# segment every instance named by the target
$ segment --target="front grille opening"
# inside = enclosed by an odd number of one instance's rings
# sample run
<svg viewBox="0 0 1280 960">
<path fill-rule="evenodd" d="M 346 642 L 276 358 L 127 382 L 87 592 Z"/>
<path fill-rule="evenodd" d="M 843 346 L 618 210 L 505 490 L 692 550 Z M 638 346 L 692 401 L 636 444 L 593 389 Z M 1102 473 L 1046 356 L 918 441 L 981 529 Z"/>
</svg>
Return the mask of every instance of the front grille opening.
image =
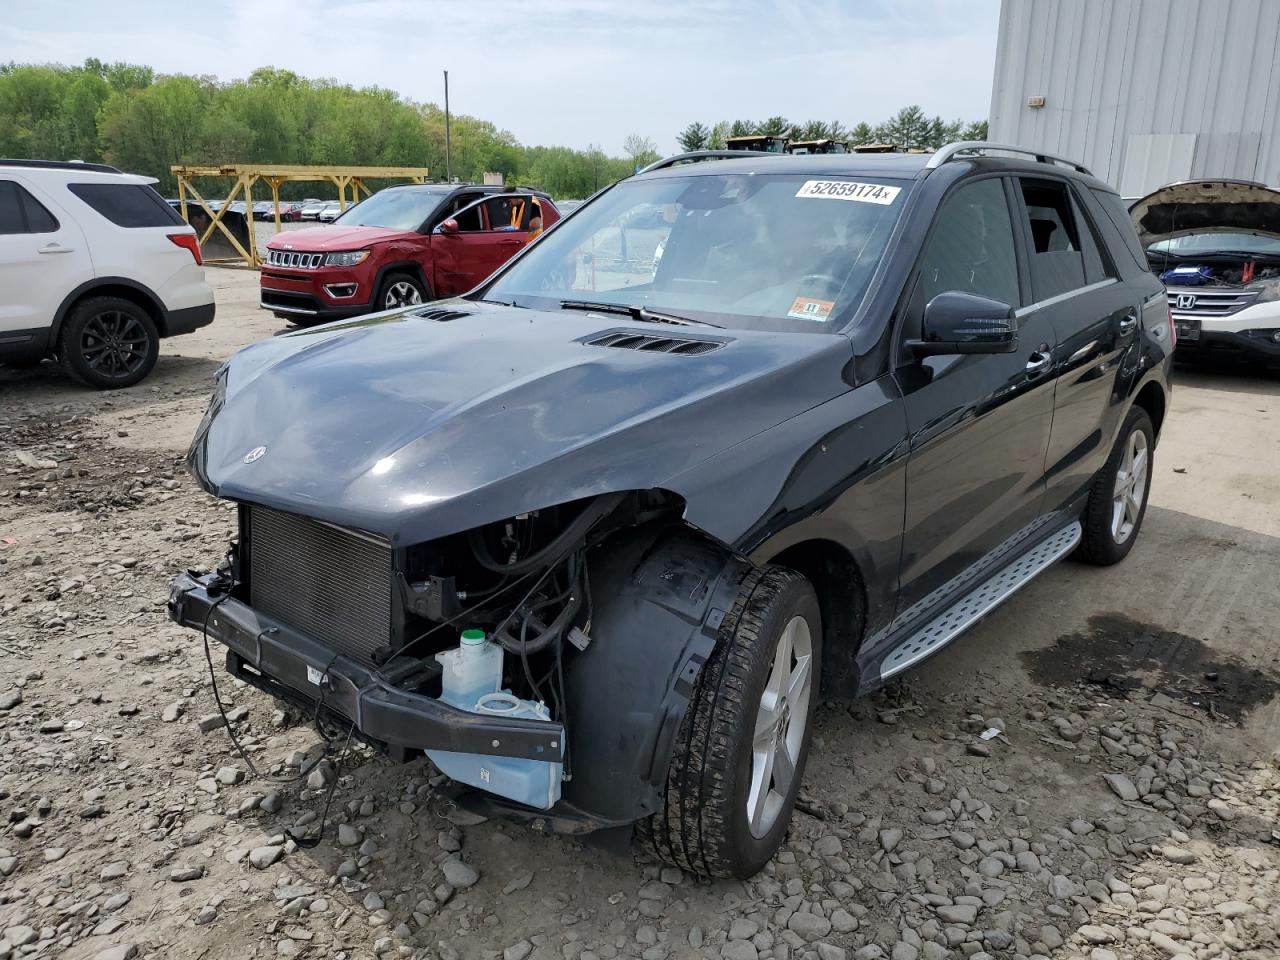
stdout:
<svg viewBox="0 0 1280 960">
<path fill-rule="evenodd" d="M 248 572 L 250 607 L 333 650 L 367 665 L 374 665 L 374 651 L 393 642 L 393 552 L 389 545 L 370 536 L 291 514 L 254 506 L 247 509 L 245 542 L 248 546 Z"/>
</svg>

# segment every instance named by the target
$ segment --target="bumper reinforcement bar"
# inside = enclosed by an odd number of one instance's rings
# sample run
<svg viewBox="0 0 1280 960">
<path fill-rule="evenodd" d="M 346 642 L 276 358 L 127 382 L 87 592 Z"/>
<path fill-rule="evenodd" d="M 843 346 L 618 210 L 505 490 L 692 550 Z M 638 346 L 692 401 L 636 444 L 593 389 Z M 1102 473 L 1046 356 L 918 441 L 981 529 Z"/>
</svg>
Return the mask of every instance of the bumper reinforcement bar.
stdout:
<svg viewBox="0 0 1280 960">
<path fill-rule="evenodd" d="M 171 579 L 168 606 L 170 618 L 181 625 L 207 633 L 267 680 L 314 705 L 323 694 L 323 706 L 347 718 L 368 739 L 401 750 L 433 749 L 555 762 L 563 761 L 564 730 L 560 723 L 489 716 L 461 710 L 435 698 L 398 688 L 380 673 L 333 651 L 255 610 L 227 593 L 220 575 L 183 573 Z"/>
</svg>

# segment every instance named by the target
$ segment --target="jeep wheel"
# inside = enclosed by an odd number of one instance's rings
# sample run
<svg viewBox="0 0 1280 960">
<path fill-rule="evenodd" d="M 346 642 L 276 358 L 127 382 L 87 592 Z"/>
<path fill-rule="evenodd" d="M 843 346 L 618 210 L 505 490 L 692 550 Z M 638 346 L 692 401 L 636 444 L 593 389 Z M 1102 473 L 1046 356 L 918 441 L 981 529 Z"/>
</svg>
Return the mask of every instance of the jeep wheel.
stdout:
<svg viewBox="0 0 1280 960">
<path fill-rule="evenodd" d="M 698 875 L 745 878 L 757 873 L 777 851 L 787 831 L 809 749 L 813 713 L 818 697 L 822 628 L 816 595 L 805 577 L 784 568 L 772 567 L 746 575 L 731 615 L 726 617 L 715 650 L 701 673 L 676 742 L 668 772 L 663 808 L 638 826 L 639 839 L 660 858 Z"/>
<path fill-rule="evenodd" d="M 151 371 L 157 361 L 159 336 L 154 323 L 144 310 L 130 301 L 115 297 L 92 297 L 75 305 L 64 322 L 59 339 L 59 356 L 69 373 L 87 385 L 101 389 L 115 389 L 132 386 L 140 381 Z"/>
<path fill-rule="evenodd" d="M 387 276 L 383 283 L 378 300 L 380 310 L 391 310 L 420 304 L 428 299 L 420 281 L 407 274 L 397 273 Z"/>
<path fill-rule="evenodd" d="M 1133 407 L 1127 415 L 1110 458 L 1094 482 L 1083 519 L 1084 535 L 1077 554 L 1080 559 L 1095 565 L 1112 565 L 1122 560 L 1133 547 L 1144 519 L 1150 487 L 1154 432 L 1149 415 L 1141 407 Z"/>
</svg>

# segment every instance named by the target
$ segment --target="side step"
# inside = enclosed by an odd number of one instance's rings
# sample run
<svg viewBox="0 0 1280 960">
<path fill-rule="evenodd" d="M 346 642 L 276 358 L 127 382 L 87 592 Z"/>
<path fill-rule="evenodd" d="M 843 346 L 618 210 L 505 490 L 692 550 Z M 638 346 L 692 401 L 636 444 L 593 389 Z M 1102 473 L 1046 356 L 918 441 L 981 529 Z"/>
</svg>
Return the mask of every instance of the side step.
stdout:
<svg viewBox="0 0 1280 960">
<path fill-rule="evenodd" d="M 908 637 L 885 657 L 880 666 L 880 677 L 883 681 L 932 655 L 1002 603 L 1032 579 L 1072 551 L 1082 538 L 1082 525 L 1076 521 L 1044 540 L 971 590 L 919 630 Z"/>
</svg>

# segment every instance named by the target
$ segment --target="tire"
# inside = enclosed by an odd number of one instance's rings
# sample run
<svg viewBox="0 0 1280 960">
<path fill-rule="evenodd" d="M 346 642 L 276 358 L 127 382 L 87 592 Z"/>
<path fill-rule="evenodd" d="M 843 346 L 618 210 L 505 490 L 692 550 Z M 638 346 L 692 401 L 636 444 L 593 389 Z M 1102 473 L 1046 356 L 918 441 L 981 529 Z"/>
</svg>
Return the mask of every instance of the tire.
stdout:
<svg viewBox="0 0 1280 960">
<path fill-rule="evenodd" d="M 430 298 L 421 281 L 407 273 L 391 273 L 384 278 L 374 307 L 375 311 L 396 309 L 424 303 Z"/>
<path fill-rule="evenodd" d="M 1107 566 L 1118 563 L 1127 556 L 1139 534 L 1149 498 L 1152 458 L 1154 450 L 1154 429 L 1148 413 L 1140 407 L 1133 407 L 1126 417 L 1110 457 L 1095 479 L 1082 520 L 1084 531 L 1082 541 L 1076 552 L 1077 558 L 1092 565 Z M 1137 472 L 1132 465 L 1137 462 L 1142 464 Z"/>
<path fill-rule="evenodd" d="M 89 297 L 73 306 L 65 320 L 59 336 L 59 356 L 67 372 L 86 385 L 99 389 L 118 389 L 135 385 L 150 373 L 156 362 L 159 350 L 159 335 L 154 323 L 146 311 L 133 302 L 117 297 Z"/>
<path fill-rule="evenodd" d="M 725 619 L 714 651 L 703 669 L 676 739 L 660 810 L 636 826 L 639 842 L 662 860 L 700 876 L 748 878 L 756 873 L 774 856 L 786 834 L 808 754 L 814 709 L 818 699 L 822 633 L 818 602 L 811 584 L 799 574 L 777 566 L 749 572 L 744 578 L 731 614 Z M 760 816 L 753 820 L 747 806 L 761 796 L 758 771 L 769 764 L 767 745 L 758 759 L 753 749 L 766 700 L 766 683 L 783 677 L 774 660 L 784 636 L 791 642 L 787 678 L 794 686 L 807 634 L 808 668 L 803 694 L 795 690 L 773 729 L 783 730 L 781 742 L 767 734 L 761 743 L 775 742 L 774 757 L 791 756 L 789 779 L 763 792 L 765 802 L 756 806 Z M 773 768 L 779 777 L 786 777 L 786 768 Z M 804 728 L 795 729 L 796 718 L 803 717 Z"/>
</svg>

